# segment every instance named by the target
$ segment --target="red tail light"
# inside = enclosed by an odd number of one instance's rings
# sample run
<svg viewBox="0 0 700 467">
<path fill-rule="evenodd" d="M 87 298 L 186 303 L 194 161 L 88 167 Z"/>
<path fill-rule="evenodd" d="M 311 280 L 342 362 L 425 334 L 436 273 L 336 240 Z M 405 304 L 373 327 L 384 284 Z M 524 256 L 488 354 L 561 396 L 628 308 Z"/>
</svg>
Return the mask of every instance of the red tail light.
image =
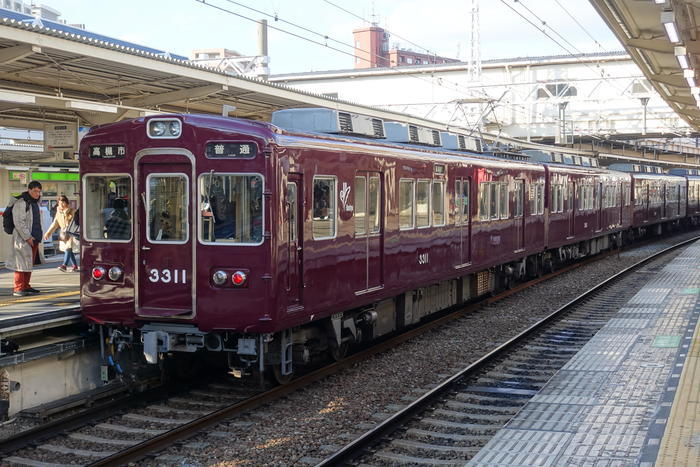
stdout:
<svg viewBox="0 0 700 467">
<path fill-rule="evenodd" d="M 92 269 L 92 275 L 93 279 L 97 280 L 101 280 L 105 275 L 106 274 L 106 270 L 102 267 L 101 266 L 97 266 Z"/>
<path fill-rule="evenodd" d="M 244 272 L 240 271 L 236 271 L 232 276 L 232 281 L 233 285 L 238 287 L 242 286 L 246 283 L 247 277 L 247 276 Z"/>
</svg>

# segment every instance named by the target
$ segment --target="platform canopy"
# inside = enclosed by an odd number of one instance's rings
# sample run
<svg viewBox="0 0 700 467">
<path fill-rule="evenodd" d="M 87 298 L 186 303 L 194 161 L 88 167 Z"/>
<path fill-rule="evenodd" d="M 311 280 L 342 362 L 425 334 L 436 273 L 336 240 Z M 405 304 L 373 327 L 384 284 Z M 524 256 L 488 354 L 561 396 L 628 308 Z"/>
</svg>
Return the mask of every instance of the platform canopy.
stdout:
<svg viewBox="0 0 700 467">
<path fill-rule="evenodd" d="M 697 81 L 700 77 L 696 71 L 700 66 L 700 41 L 698 41 L 698 22 L 700 18 L 700 0 L 590 0 L 647 78 L 669 106 L 697 131 L 700 131 L 700 89 Z"/>
<path fill-rule="evenodd" d="M 163 112 L 223 114 L 246 118 L 268 120 L 271 112 L 280 109 L 299 107 L 325 107 L 429 126 L 445 125 L 398 113 L 350 103 L 254 78 L 226 74 L 217 70 L 188 62 L 185 57 L 175 56 L 144 47 L 137 47 L 80 30 L 74 31 L 67 27 L 52 28 L 50 22 L 32 22 L 0 17 L 0 126 L 41 129 L 47 123 L 74 122 L 80 118 L 80 125 L 89 126 Z"/>
</svg>

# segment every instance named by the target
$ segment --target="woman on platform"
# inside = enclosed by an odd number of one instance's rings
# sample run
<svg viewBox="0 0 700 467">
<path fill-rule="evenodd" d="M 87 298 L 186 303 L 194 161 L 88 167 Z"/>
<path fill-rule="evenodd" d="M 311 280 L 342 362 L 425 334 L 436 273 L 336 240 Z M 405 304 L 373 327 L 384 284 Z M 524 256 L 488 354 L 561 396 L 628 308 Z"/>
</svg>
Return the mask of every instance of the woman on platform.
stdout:
<svg viewBox="0 0 700 467">
<path fill-rule="evenodd" d="M 64 252 L 64 258 L 63 263 L 57 268 L 62 271 L 66 273 L 72 262 L 73 266 L 71 270 L 75 272 L 79 270 L 73 249 L 78 249 L 78 239 L 73 235 L 68 232 L 69 227 L 74 220 L 75 210 L 70 207 L 69 200 L 65 195 L 60 195 L 58 206 L 54 220 L 44 236 L 45 240 L 49 239 L 54 231 L 60 227 L 59 242 L 59 250 Z"/>
</svg>

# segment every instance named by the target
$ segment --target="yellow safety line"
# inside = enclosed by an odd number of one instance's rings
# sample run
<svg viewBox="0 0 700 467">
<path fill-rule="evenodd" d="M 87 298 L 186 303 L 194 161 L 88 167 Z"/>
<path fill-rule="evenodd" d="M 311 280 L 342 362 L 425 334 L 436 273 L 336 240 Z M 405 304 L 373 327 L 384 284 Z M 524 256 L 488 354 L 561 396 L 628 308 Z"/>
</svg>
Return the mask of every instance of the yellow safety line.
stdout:
<svg viewBox="0 0 700 467">
<path fill-rule="evenodd" d="M 31 302 L 40 301 L 48 299 L 79 295 L 80 291 L 72 291 L 70 292 L 63 292 L 51 294 L 46 294 L 39 296 L 28 298 L 19 299 L 8 302 L 0 303 L 0 307 L 4 307 L 12 305 L 19 303 L 24 303 Z"/>
</svg>

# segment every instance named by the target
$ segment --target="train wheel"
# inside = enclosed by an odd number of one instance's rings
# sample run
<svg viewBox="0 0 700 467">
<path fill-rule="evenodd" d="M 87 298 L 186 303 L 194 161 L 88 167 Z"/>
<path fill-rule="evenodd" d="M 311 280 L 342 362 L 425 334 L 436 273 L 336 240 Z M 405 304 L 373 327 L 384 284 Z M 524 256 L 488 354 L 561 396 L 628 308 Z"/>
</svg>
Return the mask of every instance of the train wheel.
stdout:
<svg viewBox="0 0 700 467">
<path fill-rule="evenodd" d="M 272 366 L 272 375 L 275 382 L 280 385 L 285 385 L 289 383 L 294 377 L 294 372 L 286 375 L 282 375 L 281 368 L 280 364 L 276 364 Z"/>
<path fill-rule="evenodd" d="M 341 346 L 332 345 L 329 352 L 334 361 L 339 361 L 343 359 L 347 356 L 349 349 L 349 342 L 344 342 L 339 345 Z"/>
</svg>

